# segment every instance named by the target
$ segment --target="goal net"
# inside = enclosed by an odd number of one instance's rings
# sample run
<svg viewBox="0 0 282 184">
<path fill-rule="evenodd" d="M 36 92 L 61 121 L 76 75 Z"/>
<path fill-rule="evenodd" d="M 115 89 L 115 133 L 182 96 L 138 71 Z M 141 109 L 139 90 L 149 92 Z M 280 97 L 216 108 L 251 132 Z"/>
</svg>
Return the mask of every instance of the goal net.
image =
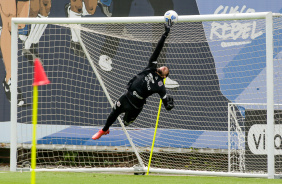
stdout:
<svg viewBox="0 0 282 184">
<path fill-rule="evenodd" d="M 37 169 L 60 169 L 104 171 L 126 171 L 145 173 L 147 169 L 151 150 L 153 150 L 150 172 L 203 172 L 210 171 L 214 173 L 247 172 L 268 173 L 265 169 L 260 170 L 259 166 L 247 169 L 246 155 L 245 118 L 238 105 L 232 106 L 237 118 L 228 114 L 228 103 L 266 103 L 266 75 L 267 41 L 265 13 L 253 13 L 249 14 L 190 16 L 179 16 L 179 22 L 173 26 L 158 60 L 160 66 L 165 65 L 170 68 L 170 75 L 166 82 L 167 94 L 174 96 L 175 108 L 167 112 L 162 105 L 155 139 L 154 134 L 160 99 L 157 94 L 149 97 L 140 115 L 129 127 L 123 127 L 122 114 L 110 129 L 110 134 L 103 136 L 98 140 L 91 140 L 92 135 L 103 127 L 115 101 L 126 91 L 126 84 L 135 75 L 144 69 L 157 43 L 164 31 L 163 17 L 105 18 L 94 18 L 72 19 L 68 18 L 28 19 L 13 19 L 14 23 L 25 22 L 30 28 L 32 24 L 48 24 L 38 43 L 34 43 L 30 49 L 24 48 L 24 41 L 13 39 L 13 45 L 18 47 L 14 53 L 17 57 L 12 61 L 18 66 L 13 68 L 12 87 L 15 80 L 22 93 L 25 103 L 32 104 L 33 58 L 39 57 L 51 84 L 39 87 L 37 131 Z M 16 148 L 11 157 L 15 156 L 16 169 L 29 169 L 31 156 L 32 122 L 32 106 L 17 107 L 15 99 L 11 106 L 11 116 L 16 138 Z M 281 36 L 281 17 L 274 16 L 273 24 L 275 87 L 275 103 L 279 103 L 280 86 Z M 228 128 L 231 122 L 235 122 L 237 132 Z M 78 42 L 73 42 L 72 33 L 78 38 Z M 231 147 L 241 141 L 239 146 Z M 229 137 L 233 132 L 233 138 Z M 153 138 L 155 141 L 152 147 Z"/>
</svg>

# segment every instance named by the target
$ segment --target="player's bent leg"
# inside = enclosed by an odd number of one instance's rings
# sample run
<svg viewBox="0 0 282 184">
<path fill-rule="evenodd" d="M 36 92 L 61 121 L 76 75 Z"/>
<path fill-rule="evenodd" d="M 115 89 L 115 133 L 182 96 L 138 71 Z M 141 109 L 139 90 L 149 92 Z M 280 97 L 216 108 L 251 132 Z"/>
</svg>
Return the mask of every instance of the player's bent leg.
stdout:
<svg viewBox="0 0 282 184">
<path fill-rule="evenodd" d="M 129 122 L 124 120 L 124 122 L 123 122 L 125 126 L 129 126 L 130 124 L 134 122 L 135 118 L 134 120 L 130 121 Z"/>
<path fill-rule="evenodd" d="M 133 123 L 142 110 L 142 107 L 141 109 L 137 109 L 132 106 L 131 105 L 130 110 L 128 110 L 125 114 L 123 118 L 123 122 L 125 126 L 128 126 Z"/>
<path fill-rule="evenodd" d="M 100 138 L 101 136 L 109 134 L 109 128 L 116 120 L 120 114 L 124 112 L 124 109 L 122 105 L 124 101 L 124 94 L 114 105 L 112 111 L 108 117 L 106 123 L 104 127 L 95 134 L 92 137 L 93 140 L 96 140 Z"/>
<path fill-rule="evenodd" d="M 123 119 L 123 122 L 125 126 L 129 126 L 131 124 L 135 121 L 136 117 L 128 117 L 128 114 L 127 116 L 128 112 L 127 115 L 126 113 Z"/>
</svg>

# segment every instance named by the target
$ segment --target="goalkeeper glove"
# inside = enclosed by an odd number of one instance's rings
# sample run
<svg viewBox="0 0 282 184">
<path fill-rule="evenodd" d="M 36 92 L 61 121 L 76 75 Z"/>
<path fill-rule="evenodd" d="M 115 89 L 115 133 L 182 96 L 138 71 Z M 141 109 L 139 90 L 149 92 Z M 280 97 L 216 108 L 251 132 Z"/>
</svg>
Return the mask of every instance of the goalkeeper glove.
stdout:
<svg viewBox="0 0 282 184">
<path fill-rule="evenodd" d="M 174 101 L 172 96 L 168 96 L 167 99 L 167 105 L 165 106 L 166 110 L 170 111 L 170 110 L 174 108 Z"/>
</svg>

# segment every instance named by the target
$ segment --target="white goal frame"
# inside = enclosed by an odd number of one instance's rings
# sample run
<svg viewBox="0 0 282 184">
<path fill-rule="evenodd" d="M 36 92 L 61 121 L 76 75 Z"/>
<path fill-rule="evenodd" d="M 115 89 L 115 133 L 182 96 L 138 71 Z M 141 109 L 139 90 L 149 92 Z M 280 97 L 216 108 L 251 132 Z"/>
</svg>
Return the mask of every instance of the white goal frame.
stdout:
<svg viewBox="0 0 282 184">
<path fill-rule="evenodd" d="M 17 76 L 18 64 L 17 57 L 18 47 L 17 43 L 18 37 L 18 24 L 87 24 L 95 24 L 118 23 L 148 23 L 163 22 L 163 16 L 155 16 L 153 17 L 126 17 L 122 18 L 118 17 L 104 18 L 85 18 L 81 19 L 69 18 L 43 18 L 39 19 L 35 18 L 12 18 L 11 31 L 12 40 L 11 41 L 11 63 L 12 67 L 11 86 L 11 130 L 10 153 L 10 171 L 16 171 L 17 151 Z M 270 12 L 261 12 L 259 13 L 222 14 L 220 15 L 199 15 L 179 16 L 177 21 L 181 22 L 216 21 L 230 20 L 265 19 L 266 21 L 266 51 L 267 95 L 267 134 L 271 136 L 274 132 L 274 102 L 273 61 L 273 18 L 274 14 Z M 234 173 L 230 172 L 216 172 L 194 171 L 163 169 L 158 169 L 154 168 L 150 169 L 150 172 L 159 173 L 197 175 L 232 176 L 243 177 L 256 177 L 273 179 L 275 174 L 274 165 L 274 139 L 268 139 L 267 155 L 268 163 L 268 169 L 267 174 Z M 128 134 L 126 134 L 141 166 L 141 170 L 138 168 L 97 168 L 89 169 L 91 168 L 79 169 L 38 169 L 35 171 L 78 171 L 117 172 L 121 171 L 128 172 L 142 171 L 146 173 L 147 169 L 140 159 L 132 141 Z M 107 94 L 107 91 L 103 85 L 103 81 L 99 79 L 100 84 L 108 98 L 111 105 L 113 104 Z M 98 74 L 95 70 L 95 66 L 92 66 L 95 73 Z M 121 123 L 122 127 L 126 133 L 123 123 Z"/>
</svg>

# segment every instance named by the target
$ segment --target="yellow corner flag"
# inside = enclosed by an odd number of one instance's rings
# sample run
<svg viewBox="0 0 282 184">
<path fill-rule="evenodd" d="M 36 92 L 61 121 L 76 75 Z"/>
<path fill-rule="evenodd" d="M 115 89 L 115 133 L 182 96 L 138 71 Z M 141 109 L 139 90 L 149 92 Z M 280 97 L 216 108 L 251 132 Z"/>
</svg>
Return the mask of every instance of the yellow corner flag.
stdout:
<svg viewBox="0 0 282 184">
<path fill-rule="evenodd" d="M 37 57 L 34 62 L 34 74 L 33 93 L 33 107 L 32 120 L 33 126 L 32 141 L 31 160 L 31 170 L 32 168 L 31 175 L 31 184 L 35 184 L 35 177 L 36 159 L 36 134 L 37 118 L 38 100 L 38 86 L 42 85 L 46 85 L 50 83 L 50 82 L 47 77 L 39 59 Z"/>
</svg>

